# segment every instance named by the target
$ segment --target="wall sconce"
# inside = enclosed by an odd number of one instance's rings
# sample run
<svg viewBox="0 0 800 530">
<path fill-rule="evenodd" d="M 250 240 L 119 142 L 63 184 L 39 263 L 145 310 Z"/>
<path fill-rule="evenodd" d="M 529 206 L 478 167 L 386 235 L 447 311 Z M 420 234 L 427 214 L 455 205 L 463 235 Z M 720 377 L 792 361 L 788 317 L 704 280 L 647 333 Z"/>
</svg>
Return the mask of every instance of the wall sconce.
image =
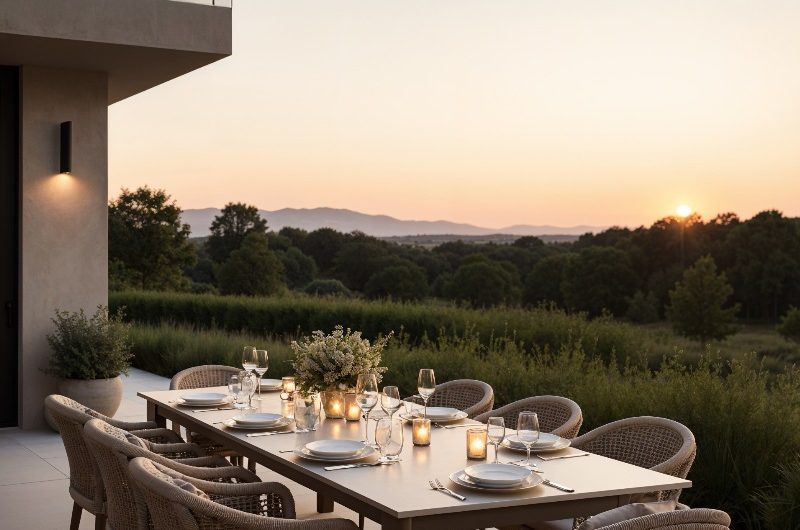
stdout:
<svg viewBox="0 0 800 530">
<path fill-rule="evenodd" d="M 60 124 L 60 165 L 59 169 L 61 174 L 67 174 L 71 173 L 72 167 L 72 121 L 65 121 Z"/>
</svg>

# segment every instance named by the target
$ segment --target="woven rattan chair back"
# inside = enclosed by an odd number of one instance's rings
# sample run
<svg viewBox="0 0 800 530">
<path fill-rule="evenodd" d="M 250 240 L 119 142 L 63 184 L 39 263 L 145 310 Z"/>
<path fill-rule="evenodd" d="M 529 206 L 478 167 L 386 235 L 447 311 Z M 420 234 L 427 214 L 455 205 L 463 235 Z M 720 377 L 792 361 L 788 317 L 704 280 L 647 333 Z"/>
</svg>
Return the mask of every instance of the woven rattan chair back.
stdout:
<svg viewBox="0 0 800 530">
<path fill-rule="evenodd" d="M 729 530 L 731 520 L 727 513 L 718 510 L 701 508 L 686 509 L 649 515 L 601 527 L 596 530 Z"/>
<path fill-rule="evenodd" d="M 128 472 L 128 460 L 137 457 L 143 457 L 160 462 L 167 460 L 164 456 L 155 453 L 129 440 L 129 433 L 97 419 L 93 419 L 84 426 L 84 436 L 98 465 L 106 493 L 108 523 L 115 530 L 142 530 L 148 528 L 146 504 L 136 489 L 132 488 Z M 176 458 L 188 458 L 198 456 L 194 453 L 171 453 L 170 456 Z"/>
<path fill-rule="evenodd" d="M 170 386 L 170 390 L 181 390 L 210 387 L 222 386 L 226 386 L 229 380 L 232 375 L 237 375 L 243 369 L 224 365 L 202 365 L 186 369 L 178 373 L 171 379 Z"/>
<path fill-rule="evenodd" d="M 519 412 L 525 411 L 537 413 L 540 427 L 543 432 L 549 432 L 565 438 L 571 439 L 576 437 L 583 422 L 582 412 L 577 403 L 565 397 L 545 395 L 526 398 L 516 401 L 494 410 L 478 415 L 474 419 L 483 423 L 487 422 L 489 417 L 499 416 L 504 418 L 506 428 L 516 429 Z"/>
<path fill-rule="evenodd" d="M 45 407 L 59 430 L 67 455 L 70 472 L 70 482 L 69 491 L 71 496 L 77 505 L 95 515 L 102 517 L 105 513 L 105 497 L 98 468 L 86 444 L 83 433 L 83 425 L 95 416 L 102 415 L 65 396 L 57 395 L 48 395 L 45 400 Z"/>
<path fill-rule="evenodd" d="M 452 407 L 467 412 L 469 418 L 473 418 L 492 409 L 494 402 L 494 393 L 492 387 L 486 383 L 478 380 L 462 379 L 447 382 L 437 385 L 434 394 L 428 399 L 428 406 L 443 407 Z M 421 397 L 414 396 L 406 400 L 420 404 L 424 403 Z"/>
<path fill-rule="evenodd" d="M 678 422 L 663 418 L 644 416 L 619 420 L 599 427 L 573 440 L 572 445 L 576 448 L 685 479 L 695 459 L 697 449 L 694 436 L 688 428 Z M 643 496 L 640 500 L 664 500 L 677 499 L 681 490 L 673 490 Z"/>
</svg>

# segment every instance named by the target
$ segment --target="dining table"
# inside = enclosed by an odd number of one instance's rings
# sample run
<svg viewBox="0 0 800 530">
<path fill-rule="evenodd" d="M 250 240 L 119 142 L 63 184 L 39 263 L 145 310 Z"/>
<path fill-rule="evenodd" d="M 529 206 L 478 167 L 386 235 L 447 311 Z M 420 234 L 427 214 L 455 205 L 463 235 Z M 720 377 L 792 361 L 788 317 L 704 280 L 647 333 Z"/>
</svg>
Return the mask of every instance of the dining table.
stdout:
<svg viewBox="0 0 800 530">
<path fill-rule="evenodd" d="M 147 419 L 167 427 L 167 420 L 203 436 L 317 493 L 317 512 L 330 512 L 338 503 L 378 523 L 386 530 L 468 529 L 515 525 L 591 515 L 627 504 L 638 494 L 691 487 L 690 481 L 594 454 L 578 457 L 547 459 L 532 457 L 542 477 L 575 491 L 567 492 L 545 484 L 519 491 L 478 491 L 460 486 L 449 479 L 451 474 L 475 463 L 492 462 L 494 455 L 491 445 L 485 462 L 467 459 L 465 428 L 432 427 L 429 446 L 413 446 L 410 422 L 404 425 L 404 444 L 397 464 L 333 470 L 325 470 L 331 464 L 302 458 L 294 450 L 314 440 L 343 439 L 361 440 L 364 436 L 363 420 L 354 422 L 322 417 L 314 432 L 295 432 L 291 422 L 283 434 L 252 436 L 254 431 L 231 428 L 222 423 L 242 412 L 231 409 L 197 411 L 179 404 L 183 390 L 138 392 L 147 404 Z M 293 407 L 290 401 L 282 400 L 277 392 L 262 394 L 262 400 L 252 402 L 257 410 L 291 416 Z M 466 498 L 461 500 L 431 488 L 429 482 L 437 478 L 443 486 Z M 499 456 L 502 462 L 517 460 L 526 454 L 501 448 Z M 202 389 L 227 393 L 227 387 Z M 566 456 L 577 450 L 569 448 L 558 454 Z M 372 455 L 366 462 L 374 461 L 378 455 Z M 482 424 L 466 419 L 466 423 Z"/>
</svg>

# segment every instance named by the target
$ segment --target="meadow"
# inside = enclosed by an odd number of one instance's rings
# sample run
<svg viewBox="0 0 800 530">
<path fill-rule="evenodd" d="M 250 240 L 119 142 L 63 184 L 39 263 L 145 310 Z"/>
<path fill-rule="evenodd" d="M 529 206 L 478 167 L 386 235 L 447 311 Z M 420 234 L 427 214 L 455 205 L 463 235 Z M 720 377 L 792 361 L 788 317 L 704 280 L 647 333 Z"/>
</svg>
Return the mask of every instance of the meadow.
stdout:
<svg viewBox="0 0 800 530">
<path fill-rule="evenodd" d="M 192 365 L 217 363 L 238 366 L 242 346 L 249 343 L 268 348 L 270 355 L 269 377 L 291 374 L 291 339 L 317 328 L 328 331 L 340 321 L 373 337 L 393 329 L 399 332 L 384 351 L 384 364 L 389 368 L 383 383 L 398 385 L 404 394 L 414 394 L 417 371 L 421 366 L 435 368 L 438 379 L 473 378 L 487 381 L 496 391 L 496 406 L 532 395 L 554 394 L 569 397 L 581 406 L 584 416 L 582 432 L 623 417 L 650 415 L 672 418 L 690 427 L 698 442 L 698 456 L 690 474 L 694 486 L 684 491 L 681 501 L 690 505 L 718 507 L 731 513 L 737 529 L 800 529 L 800 495 L 794 470 L 800 466 L 800 373 L 790 361 L 797 358 L 797 348 L 763 326 L 746 327 L 739 335 L 701 350 L 697 343 L 678 340 L 664 325 L 635 326 L 608 319 L 593 320 L 556 310 L 471 310 L 449 305 L 430 305 L 296 297 L 263 299 L 158 293 L 115 293 L 110 296 L 113 307 L 124 305 L 134 323 L 131 334 L 137 367 L 167 376 Z M 750 351 L 762 348 L 766 356 Z"/>
</svg>

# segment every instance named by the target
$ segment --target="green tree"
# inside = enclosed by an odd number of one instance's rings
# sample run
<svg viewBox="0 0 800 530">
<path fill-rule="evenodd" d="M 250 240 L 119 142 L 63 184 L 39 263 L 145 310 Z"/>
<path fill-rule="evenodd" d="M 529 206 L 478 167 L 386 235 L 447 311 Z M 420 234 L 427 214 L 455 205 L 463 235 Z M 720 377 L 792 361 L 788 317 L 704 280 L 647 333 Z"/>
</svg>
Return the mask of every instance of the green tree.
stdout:
<svg viewBox="0 0 800 530">
<path fill-rule="evenodd" d="M 278 292 L 282 287 L 283 266 L 279 258 L 267 248 L 266 235 L 262 232 L 254 231 L 246 236 L 241 246 L 232 252 L 227 261 L 218 267 L 216 274 L 219 288 L 222 294 L 268 295 Z"/>
<path fill-rule="evenodd" d="M 133 191 L 122 189 L 120 196 L 109 203 L 108 215 L 110 276 L 110 284 L 116 287 L 130 287 L 159 290 L 184 288 L 188 283 L 182 275 L 183 269 L 194 264 L 196 257 L 194 247 L 188 241 L 190 226 L 181 222 L 181 210 L 164 190 L 155 190 L 145 186 Z"/>
<path fill-rule="evenodd" d="M 411 262 L 406 260 L 398 260 L 403 262 L 383 268 L 373 274 L 366 283 L 364 291 L 369 298 L 385 298 L 389 297 L 401 300 L 417 300 L 426 297 L 429 291 L 425 270 Z"/>
<path fill-rule="evenodd" d="M 780 323 L 777 328 L 778 332 L 787 339 L 797 341 L 795 342 L 800 342 L 800 308 L 791 307 L 782 318 Z"/>
<path fill-rule="evenodd" d="M 243 203 L 228 203 L 215 218 L 211 225 L 211 233 L 206 242 L 206 249 L 209 256 L 215 263 L 222 264 L 228 259 L 232 252 L 240 248 L 248 235 L 252 232 L 266 234 L 267 228 L 267 222 L 260 215 L 257 208 Z"/>
<path fill-rule="evenodd" d="M 280 253 L 280 258 L 283 265 L 284 275 L 284 280 L 289 287 L 293 289 L 304 287 L 314 280 L 317 274 L 317 268 L 316 264 L 312 258 L 306 255 L 297 247 L 291 247 L 286 251 Z"/>
<path fill-rule="evenodd" d="M 670 303 L 667 309 L 667 315 L 677 333 L 690 338 L 698 339 L 703 347 L 711 339 L 721 340 L 736 331 L 733 325 L 738 306 L 723 308 L 733 291 L 724 273 L 717 274 L 716 264 L 711 256 L 705 256 L 698 259 L 693 266 L 685 271 L 681 280 L 670 293 Z"/>
<path fill-rule="evenodd" d="M 614 247 L 590 247 L 581 251 L 572 261 L 562 286 L 567 307 L 571 309 L 588 312 L 592 316 L 601 315 L 605 309 L 616 316 L 623 316 L 628 306 L 628 300 L 635 292 L 639 284 L 638 276 L 632 267 L 627 253 Z"/>
<path fill-rule="evenodd" d="M 379 260 L 388 256 L 387 244 L 374 238 L 361 237 L 343 245 L 337 254 L 335 260 L 334 275 L 339 279 L 351 290 L 363 291 L 366 283 L 372 275 L 380 269 Z"/>
<path fill-rule="evenodd" d="M 521 289 L 519 280 L 509 269 L 514 269 L 513 265 L 504 266 L 503 264 L 489 260 L 483 256 L 477 257 L 469 256 L 465 261 L 456 271 L 446 289 L 448 296 L 453 299 L 469 301 L 474 307 L 487 307 L 500 304 L 515 305 L 520 301 Z"/>
<path fill-rule="evenodd" d="M 637 291 L 630 300 L 628 308 L 625 315 L 626 319 L 632 322 L 641 324 L 655 322 L 659 321 L 658 300 L 657 298 L 651 291 L 646 294 L 641 291 Z"/>
<path fill-rule="evenodd" d="M 348 239 L 348 236 L 331 228 L 321 228 L 311 232 L 303 239 L 300 247 L 303 252 L 314 259 L 320 271 L 324 273 L 329 273 L 333 268 L 336 256 Z"/>
<path fill-rule="evenodd" d="M 318 279 L 313 281 L 304 288 L 304 290 L 307 294 L 317 296 L 337 296 L 348 297 L 352 294 L 349 289 L 347 289 L 341 281 L 334 279 Z"/>
<path fill-rule="evenodd" d="M 523 301 L 529 305 L 537 305 L 543 303 L 554 303 L 560 307 L 565 307 L 563 291 L 563 285 L 573 260 L 577 254 L 571 253 L 560 253 L 543 258 L 536 263 L 526 277 L 523 295 Z"/>
</svg>

